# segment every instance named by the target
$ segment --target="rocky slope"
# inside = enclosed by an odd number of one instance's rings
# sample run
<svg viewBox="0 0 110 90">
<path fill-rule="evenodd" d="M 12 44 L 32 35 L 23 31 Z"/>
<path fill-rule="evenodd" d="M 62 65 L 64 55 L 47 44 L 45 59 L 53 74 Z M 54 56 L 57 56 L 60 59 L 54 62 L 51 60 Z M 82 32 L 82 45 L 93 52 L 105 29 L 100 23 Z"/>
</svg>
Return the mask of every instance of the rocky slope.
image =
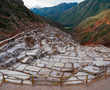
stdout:
<svg viewBox="0 0 110 90">
<path fill-rule="evenodd" d="M 0 41 L 8 38 L 11 37 L 16 34 L 26 30 L 29 29 L 33 28 L 37 26 L 41 26 L 42 23 L 43 25 L 44 20 L 39 16 L 36 15 L 36 16 L 29 10 L 25 7 L 22 1 L 23 0 L 1 0 L 0 3 L 0 14 L 1 12 L 0 17 Z"/>
<path fill-rule="evenodd" d="M 80 23 L 77 27 L 75 31 L 77 35 L 76 34 L 76 38 L 80 41 L 80 43 L 88 45 L 86 44 L 102 44 L 108 46 L 110 46 L 110 35 L 109 37 L 110 33 L 110 10 L 105 10 L 107 11 L 104 11 L 97 15 L 92 17 L 90 17 Z"/>
</svg>

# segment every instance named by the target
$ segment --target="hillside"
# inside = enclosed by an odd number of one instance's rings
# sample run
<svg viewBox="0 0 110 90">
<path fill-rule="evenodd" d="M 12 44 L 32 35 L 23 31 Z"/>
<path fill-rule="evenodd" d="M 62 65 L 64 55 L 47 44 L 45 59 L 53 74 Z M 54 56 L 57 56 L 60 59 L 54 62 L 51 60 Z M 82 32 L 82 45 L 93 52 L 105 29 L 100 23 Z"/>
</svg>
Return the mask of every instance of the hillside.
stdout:
<svg viewBox="0 0 110 90">
<path fill-rule="evenodd" d="M 35 15 L 29 10 L 25 7 L 23 2 L 21 1 L 23 0 L 0 0 L 0 41 L 6 39 L 15 35 L 16 35 L 16 34 L 29 29 L 30 27 L 31 29 L 37 26 L 42 26 L 40 25 L 44 23 L 44 21 L 40 16 L 36 15 Z"/>
<path fill-rule="evenodd" d="M 62 31 L 61 30 L 61 29 L 57 27 L 60 24 L 55 23 L 50 20 L 45 19 L 45 18 L 34 14 L 26 8 L 21 0 L 4 0 L 2 3 L 0 0 L 0 7 L 1 5 L 0 11 L 1 15 L 0 16 L 0 33 L 1 37 L 0 39 L 2 40 L 6 39 L 8 41 L 5 43 L 1 44 L 4 41 L 0 41 L 0 82 L 0 86 L 5 85 L 8 83 L 12 83 L 16 86 L 20 88 L 21 87 L 26 85 L 30 87 L 33 86 L 33 87 L 38 86 L 40 85 L 41 89 L 44 86 L 56 86 L 60 87 L 60 89 L 68 85 L 83 85 L 87 88 L 89 84 L 93 82 L 103 78 L 107 79 L 107 78 L 110 74 L 110 48 L 100 45 L 94 47 L 84 46 L 81 45 L 75 41 L 73 39 L 71 35 Z M 109 18 L 110 10 L 101 13 L 96 16 L 89 18 L 85 21 L 82 22 L 76 29 L 76 35 L 81 36 L 84 31 L 87 30 L 86 32 L 91 32 L 96 33 L 96 31 L 98 32 L 99 36 L 107 35 L 108 31 L 110 27 L 110 21 L 109 23 L 110 17 Z M 105 37 L 103 40 L 107 41 L 108 38 L 107 36 L 107 40 Z M 80 41 L 82 38 L 78 37 Z M 85 35 L 84 38 L 88 39 Z M 18 85 L 16 84 L 20 85 L 22 86 L 17 86 Z M 85 28 L 89 28 L 88 30 Z M 89 38 L 91 40 L 93 39 Z M 34 88 L 30 89 L 31 90 Z"/>
<path fill-rule="evenodd" d="M 110 8 L 110 0 L 86 0 L 82 2 L 78 5 L 76 5 L 78 6 L 74 8 L 74 7 L 69 9 L 66 11 L 65 12 L 60 18 L 58 22 L 63 24 L 64 25 L 76 27 L 79 23 L 88 17 L 93 16 L 101 12 L 102 11 Z"/>
<path fill-rule="evenodd" d="M 102 44 L 108 46 L 110 46 L 110 10 L 105 10 L 107 11 L 104 11 L 97 15 L 92 17 L 90 17 L 80 23 L 77 27 L 75 31 L 77 34 L 76 34 L 78 41 L 79 41 L 83 44 Z"/>
<path fill-rule="evenodd" d="M 58 21 L 60 16 L 62 16 L 65 11 L 73 7 L 76 7 L 77 5 L 77 3 L 64 3 L 60 4 L 56 6 L 51 7 L 39 8 L 32 8 L 31 11 L 32 11 L 36 14 L 38 14 L 42 16 L 46 16 L 45 17 L 55 21 Z"/>
</svg>

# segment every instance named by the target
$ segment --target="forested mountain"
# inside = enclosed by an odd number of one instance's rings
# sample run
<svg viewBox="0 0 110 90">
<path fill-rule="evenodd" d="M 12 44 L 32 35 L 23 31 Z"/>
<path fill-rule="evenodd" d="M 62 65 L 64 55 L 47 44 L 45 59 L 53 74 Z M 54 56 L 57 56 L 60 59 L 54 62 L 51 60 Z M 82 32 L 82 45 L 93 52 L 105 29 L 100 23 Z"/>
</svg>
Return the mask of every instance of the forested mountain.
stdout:
<svg viewBox="0 0 110 90">
<path fill-rule="evenodd" d="M 46 17 L 47 18 L 49 18 L 53 20 L 66 26 L 70 26 L 75 27 L 82 21 L 91 16 L 93 16 L 103 11 L 104 10 L 109 9 L 110 7 L 110 0 L 84 0 L 84 1 L 78 4 L 79 3 L 72 3 L 68 4 L 64 3 L 57 6 L 46 8 L 39 8 L 41 9 L 37 8 L 39 9 L 35 8 L 31 9 L 33 12 Z"/>
<path fill-rule="evenodd" d="M 69 25 L 75 27 L 82 21 L 91 16 L 93 16 L 103 11 L 104 10 L 109 9 L 110 7 L 110 0 L 86 0 L 82 2 L 78 5 L 76 5 L 78 6 L 74 8 L 74 7 L 66 11 L 63 16 L 62 15 L 58 21 L 59 22 L 65 25 Z"/>
<path fill-rule="evenodd" d="M 60 4 L 56 6 L 52 7 L 40 8 L 32 8 L 31 11 L 32 11 L 36 14 L 38 14 L 42 16 L 46 16 L 45 17 L 55 21 L 58 21 L 60 18 L 64 13 L 65 12 L 67 11 L 65 10 L 71 9 L 69 8 L 75 7 L 79 4 L 75 3 L 63 3 L 61 4 Z"/>
</svg>

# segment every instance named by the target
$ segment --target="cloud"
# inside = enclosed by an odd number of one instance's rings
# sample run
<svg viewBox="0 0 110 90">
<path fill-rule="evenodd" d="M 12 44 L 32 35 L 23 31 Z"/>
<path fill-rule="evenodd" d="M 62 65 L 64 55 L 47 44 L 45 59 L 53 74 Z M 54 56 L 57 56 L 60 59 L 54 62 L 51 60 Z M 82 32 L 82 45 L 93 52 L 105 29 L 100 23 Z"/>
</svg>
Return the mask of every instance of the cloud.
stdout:
<svg viewBox="0 0 110 90">
<path fill-rule="evenodd" d="M 49 7 L 54 6 L 61 3 L 66 2 L 68 3 L 73 2 L 80 2 L 84 0 L 23 0 L 26 7 L 27 5 L 28 8 L 37 7 Z"/>
</svg>

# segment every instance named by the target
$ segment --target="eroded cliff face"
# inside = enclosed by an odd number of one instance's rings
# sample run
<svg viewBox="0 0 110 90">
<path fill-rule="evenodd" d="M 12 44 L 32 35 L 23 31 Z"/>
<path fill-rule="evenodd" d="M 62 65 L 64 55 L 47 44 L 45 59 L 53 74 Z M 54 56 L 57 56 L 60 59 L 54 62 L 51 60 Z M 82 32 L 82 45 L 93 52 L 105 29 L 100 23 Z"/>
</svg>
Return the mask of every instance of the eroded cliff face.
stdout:
<svg viewBox="0 0 110 90">
<path fill-rule="evenodd" d="M 43 26 L 42 25 L 44 21 L 40 16 L 35 15 L 29 10 L 25 7 L 23 1 L 21 0 L 1 0 L 0 3 L 0 41 L 11 37 L 19 33 L 28 29 L 32 30 L 31 29 L 39 26 Z"/>
</svg>

